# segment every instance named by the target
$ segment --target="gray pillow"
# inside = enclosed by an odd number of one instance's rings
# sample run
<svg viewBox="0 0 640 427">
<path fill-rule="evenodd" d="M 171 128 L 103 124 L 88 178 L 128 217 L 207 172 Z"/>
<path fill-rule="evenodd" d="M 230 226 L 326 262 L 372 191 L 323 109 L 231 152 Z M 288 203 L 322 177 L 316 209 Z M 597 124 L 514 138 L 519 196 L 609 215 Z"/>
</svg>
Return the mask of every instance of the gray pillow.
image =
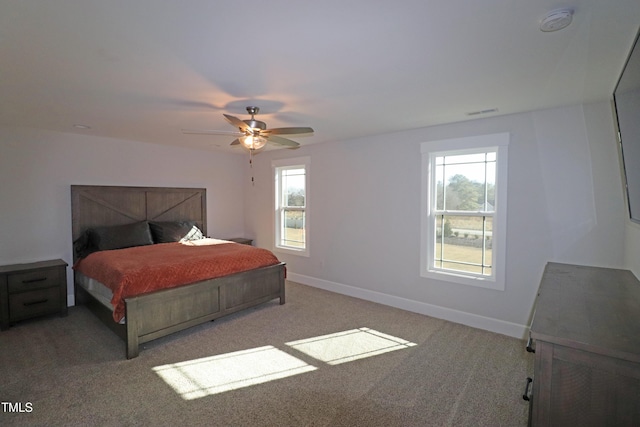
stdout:
<svg viewBox="0 0 640 427">
<path fill-rule="evenodd" d="M 150 245 L 154 243 L 149 226 L 148 221 L 141 221 L 139 222 L 123 225 L 104 227 L 96 227 L 88 230 L 88 234 L 91 246 L 95 250 L 108 250 L 125 248 L 139 246 Z"/>
</svg>

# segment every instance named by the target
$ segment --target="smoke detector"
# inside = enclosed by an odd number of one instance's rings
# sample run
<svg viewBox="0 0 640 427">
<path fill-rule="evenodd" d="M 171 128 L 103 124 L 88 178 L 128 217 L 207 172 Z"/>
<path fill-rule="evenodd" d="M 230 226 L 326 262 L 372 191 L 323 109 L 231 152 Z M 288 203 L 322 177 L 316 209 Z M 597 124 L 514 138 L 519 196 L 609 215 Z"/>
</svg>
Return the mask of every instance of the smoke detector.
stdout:
<svg viewBox="0 0 640 427">
<path fill-rule="evenodd" d="M 549 13 L 541 20 L 540 25 L 540 30 L 544 32 L 551 32 L 560 30 L 568 26 L 572 22 L 573 10 L 569 9 L 559 9 Z"/>
</svg>

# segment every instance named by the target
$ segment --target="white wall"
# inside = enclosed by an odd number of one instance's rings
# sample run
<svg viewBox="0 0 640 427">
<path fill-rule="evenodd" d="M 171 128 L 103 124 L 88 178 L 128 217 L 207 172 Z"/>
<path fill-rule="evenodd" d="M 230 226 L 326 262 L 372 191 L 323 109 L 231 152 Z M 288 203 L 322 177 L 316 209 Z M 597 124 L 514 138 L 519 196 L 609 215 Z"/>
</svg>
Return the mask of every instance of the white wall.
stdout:
<svg viewBox="0 0 640 427">
<path fill-rule="evenodd" d="M 255 186 L 245 189 L 246 230 L 260 246 L 273 248 L 273 180 L 271 174 L 271 159 L 309 155 L 311 159 L 309 257 L 278 254 L 287 264 L 289 279 L 359 297 L 520 337 L 530 321 L 532 307 L 545 263 L 551 261 L 621 267 L 624 261 L 624 209 L 618 171 L 612 116 L 607 102 L 584 106 L 575 106 L 451 124 L 330 144 L 311 145 L 294 151 L 279 150 L 262 153 L 254 159 Z M 419 274 L 420 224 L 420 143 L 424 141 L 488 134 L 510 132 L 506 291 L 495 291 L 421 278 Z"/>
<path fill-rule="evenodd" d="M 242 182 L 245 176 L 242 156 L 95 137 L 21 129 L 0 128 L 0 265 L 58 258 L 72 263 L 70 185 L 104 185 L 202 187 L 207 188 L 207 218 L 209 235 L 220 237 L 242 236 L 244 232 Z M 72 272 L 68 269 L 68 291 L 72 303 Z"/>
</svg>

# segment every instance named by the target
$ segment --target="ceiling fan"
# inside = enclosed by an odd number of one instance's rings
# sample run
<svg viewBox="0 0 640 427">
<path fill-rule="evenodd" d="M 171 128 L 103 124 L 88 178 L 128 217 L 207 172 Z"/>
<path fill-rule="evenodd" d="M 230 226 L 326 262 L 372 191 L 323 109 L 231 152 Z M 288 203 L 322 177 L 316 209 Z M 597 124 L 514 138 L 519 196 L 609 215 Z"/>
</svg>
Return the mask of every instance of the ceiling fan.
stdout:
<svg viewBox="0 0 640 427">
<path fill-rule="evenodd" d="M 235 135 L 239 136 L 230 145 L 241 145 L 252 153 L 262 149 L 268 142 L 283 146 L 292 149 L 298 148 L 300 144 L 292 140 L 277 135 L 285 135 L 312 133 L 315 131 L 310 127 L 287 127 L 268 129 L 266 123 L 255 119 L 255 115 L 259 112 L 259 107 L 249 106 L 245 108 L 252 118 L 248 120 L 241 120 L 236 117 L 227 114 L 223 114 L 226 120 L 232 125 L 238 128 L 238 131 L 219 131 L 213 130 L 181 129 L 184 134 L 202 134 Z"/>
</svg>

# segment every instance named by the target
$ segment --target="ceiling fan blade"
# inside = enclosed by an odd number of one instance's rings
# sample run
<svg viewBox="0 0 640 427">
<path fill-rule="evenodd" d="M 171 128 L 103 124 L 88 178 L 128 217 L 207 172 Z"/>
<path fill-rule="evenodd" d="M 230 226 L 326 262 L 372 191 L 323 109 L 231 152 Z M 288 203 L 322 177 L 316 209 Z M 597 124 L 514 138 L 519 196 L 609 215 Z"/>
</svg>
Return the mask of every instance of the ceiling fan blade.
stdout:
<svg viewBox="0 0 640 427">
<path fill-rule="evenodd" d="M 217 135 L 235 135 L 237 136 L 244 135 L 244 133 L 237 131 L 222 131 L 218 130 L 198 129 L 181 129 L 181 132 L 185 134 L 194 134 Z"/>
<path fill-rule="evenodd" d="M 230 145 L 240 145 L 241 143 L 239 139 L 235 139 Z"/>
<path fill-rule="evenodd" d="M 249 126 L 244 122 L 236 117 L 230 115 L 224 114 L 223 115 L 227 121 L 238 128 L 242 130 L 243 132 L 252 131 L 252 128 Z"/>
<path fill-rule="evenodd" d="M 310 127 L 282 127 L 284 128 L 279 128 L 267 129 L 261 132 L 261 134 L 271 135 L 286 134 L 297 134 L 312 133 L 315 131 Z"/>
<path fill-rule="evenodd" d="M 289 139 L 280 137 L 273 135 L 269 135 L 267 138 L 268 141 L 277 144 L 285 146 L 288 148 L 297 148 L 301 145 L 299 143 Z"/>
</svg>

